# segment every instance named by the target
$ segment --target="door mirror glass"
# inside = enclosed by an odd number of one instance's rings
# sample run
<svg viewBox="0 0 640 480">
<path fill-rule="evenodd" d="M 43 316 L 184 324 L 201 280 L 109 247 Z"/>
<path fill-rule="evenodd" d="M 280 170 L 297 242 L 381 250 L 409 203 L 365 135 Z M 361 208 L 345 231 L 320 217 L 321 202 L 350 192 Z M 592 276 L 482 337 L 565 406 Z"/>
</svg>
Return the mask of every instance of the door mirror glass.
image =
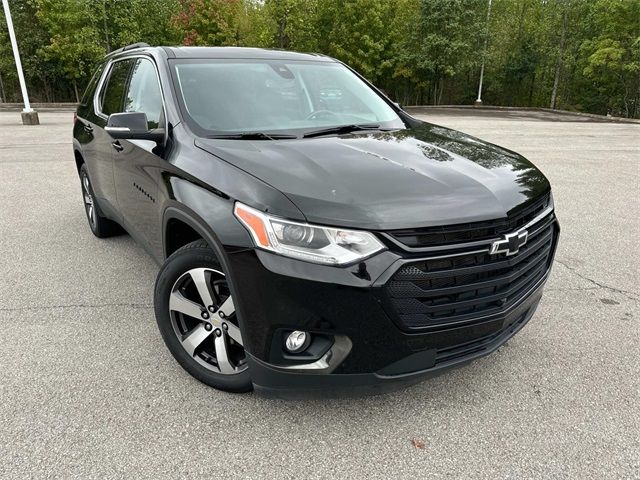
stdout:
<svg viewBox="0 0 640 480">
<path fill-rule="evenodd" d="M 160 144 L 164 139 L 164 129 L 159 128 L 148 130 L 147 114 L 140 112 L 112 113 L 108 118 L 107 125 L 105 129 L 113 138 L 118 139 L 150 140 Z"/>
</svg>

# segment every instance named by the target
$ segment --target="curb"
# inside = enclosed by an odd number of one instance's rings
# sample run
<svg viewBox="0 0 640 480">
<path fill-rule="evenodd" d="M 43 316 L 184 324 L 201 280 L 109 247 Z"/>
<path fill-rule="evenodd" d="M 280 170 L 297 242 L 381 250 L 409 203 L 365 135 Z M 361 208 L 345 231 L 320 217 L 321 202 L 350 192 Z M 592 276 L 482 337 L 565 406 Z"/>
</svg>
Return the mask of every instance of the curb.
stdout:
<svg viewBox="0 0 640 480">
<path fill-rule="evenodd" d="M 522 107 L 500 106 L 496 106 L 452 105 L 416 105 L 412 106 L 406 106 L 402 108 L 406 110 L 417 109 L 463 109 L 476 110 L 499 111 L 535 111 L 563 115 L 597 119 L 603 122 L 640 124 L 640 119 L 609 116 L 588 113 L 546 108 L 542 107 Z"/>
<path fill-rule="evenodd" d="M 604 122 L 619 123 L 640 124 L 640 119 L 609 116 L 588 113 L 538 107 L 485 106 L 463 105 L 410 105 L 402 108 L 408 111 L 414 109 L 464 109 L 494 111 L 534 111 L 586 118 L 593 118 Z M 31 107 L 38 111 L 75 111 L 78 104 L 74 103 L 33 103 Z M 0 103 L 0 111 L 22 111 L 23 107 L 23 103 Z"/>
<path fill-rule="evenodd" d="M 32 103 L 31 106 L 34 110 L 39 111 L 75 111 L 78 105 L 77 103 Z M 15 111 L 19 112 L 23 110 L 24 106 L 22 103 L 0 103 L 0 111 Z"/>
</svg>

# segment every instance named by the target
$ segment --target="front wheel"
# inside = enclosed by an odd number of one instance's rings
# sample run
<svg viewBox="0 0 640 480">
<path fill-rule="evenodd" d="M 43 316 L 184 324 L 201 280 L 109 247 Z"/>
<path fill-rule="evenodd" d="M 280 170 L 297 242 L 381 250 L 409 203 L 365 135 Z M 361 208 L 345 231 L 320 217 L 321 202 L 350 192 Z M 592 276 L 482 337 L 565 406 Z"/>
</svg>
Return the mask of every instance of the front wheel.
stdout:
<svg viewBox="0 0 640 480">
<path fill-rule="evenodd" d="M 246 392 L 252 389 L 244 348 L 234 304 L 225 273 L 213 250 L 204 241 L 200 240 L 182 247 L 166 260 L 159 273 L 156 281 L 154 303 L 157 322 L 162 336 L 169 350 L 181 366 L 195 378 L 208 385 L 218 389 L 233 392 Z"/>
</svg>

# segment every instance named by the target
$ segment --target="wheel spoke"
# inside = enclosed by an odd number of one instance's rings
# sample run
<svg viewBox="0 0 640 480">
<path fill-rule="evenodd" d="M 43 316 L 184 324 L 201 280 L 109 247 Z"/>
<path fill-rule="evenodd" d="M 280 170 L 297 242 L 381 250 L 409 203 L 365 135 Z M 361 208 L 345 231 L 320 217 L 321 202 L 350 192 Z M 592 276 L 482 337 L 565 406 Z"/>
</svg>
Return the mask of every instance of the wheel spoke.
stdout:
<svg viewBox="0 0 640 480">
<path fill-rule="evenodd" d="M 233 299 L 230 295 L 223 303 L 216 312 L 213 317 L 217 320 L 222 323 L 226 323 L 228 328 L 227 333 L 232 339 L 241 345 L 243 345 L 243 343 L 240 331 L 238 327 L 232 323 L 228 322 L 228 317 L 232 316 L 235 312 L 235 307 L 233 301 Z M 220 316 L 221 313 L 223 313 L 224 317 Z"/>
<path fill-rule="evenodd" d="M 202 268 L 198 268 L 189 271 L 194 283 L 203 302 L 204 307 L 206 308 L 211 305 L 214 305 L 213 298 L 209 283 L 206 277 L 206 269 Z"/>
<path fill-rule="evenodd" d="M 241 336 L 240 329 L 235 325 L 229 322 L 226 323 L 226 324 L 228 328 L 226 332 L 234 341 L 241 345 L 243 345 L 242 337 Z"/>
<path fill-rule="evenodd" d="M 235 313 L 235 307 L 233 301 L 233 297 L 229 296 L 218 309 L 218 316 L 220 312 L 224 313 L 224 317 L 229 317 Z"/>
<path fill-rule="evenodd" d="M 187 334 L 182 340 L 182 344 L 186 351 L 193 357 L 198 346 L 199 346 L 211 335 L 212 331 L 207 331 L 205 328 L 205 324 L 201 323 L 189 332 Z M 217 353 L 217 347 L 216 350 Z"/>
<path fill-rule="evenodd" d="M 178 291 L 174 291 L 171 295 L 170 300 L 170 304 L 169 306 L 170 310 L 179 312 L 194 318 L 201 320 L 201 316 L 203 311 L 203 307 L 192 301 L 186 298 Z"/>
<path fill-rule="evenodd" d="M 169 311 L 173 329 L 184 349 L 199 364 L 212 371 L 225 375 L 234 375 L 248 369 L 244 360 L 242 335 L 236 321 L 234 300 L 230 294 L 223 273 L 212 268 L 193 268 L 183 273 L 174 283 L 169 298 Z M 93 200 L 93 205 L 87 205 L 87 209 L 92 208 L 94 216 L 96 212 L 95 200 L 89 192 L 84 194 Z M 194 324 L 191 319 L 199 321 Z M 184 322 L 188 317 L 190 321 Z"/>
<path fill-rule="evenodd" d="M 215 348 L 216 358 L 220 372 L 224 374 L 230 374 L 235 373 L 235 369 L 232 365 L 228 357 L 227 346 L 227 336 L 223 334 L 222 336 L 216 337 L 214 342 Z"/>
</svg>

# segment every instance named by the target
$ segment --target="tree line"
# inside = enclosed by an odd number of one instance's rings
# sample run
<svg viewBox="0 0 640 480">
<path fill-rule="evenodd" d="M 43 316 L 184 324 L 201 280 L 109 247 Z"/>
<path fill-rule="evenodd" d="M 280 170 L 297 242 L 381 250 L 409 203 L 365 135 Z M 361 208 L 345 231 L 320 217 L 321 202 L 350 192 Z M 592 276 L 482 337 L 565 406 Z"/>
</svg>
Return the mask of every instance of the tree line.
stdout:
<svg viewBox="0 0 640 480">
<path fill-rule="evenodd" d="M 97 63 L 108 52 L 128 44 L 143 41 L 153 45 L 224 45 L 265 47 L 328 54 L 349 64 L 403 105 L 436 104 L 472 104 L 476 98 L 481 62 L 485 59 L 483 103 L 494 105 L 548 107 L 636 118 L 640 118 L 640 0 L 493 0 L 489 17 L 489 0 L 9 0 L 31 99 L 35 102 L 77 102 Z M 18 102 L 21 97 L 4 17 L 0 11 L 0 102 Z"/>
</svg>

